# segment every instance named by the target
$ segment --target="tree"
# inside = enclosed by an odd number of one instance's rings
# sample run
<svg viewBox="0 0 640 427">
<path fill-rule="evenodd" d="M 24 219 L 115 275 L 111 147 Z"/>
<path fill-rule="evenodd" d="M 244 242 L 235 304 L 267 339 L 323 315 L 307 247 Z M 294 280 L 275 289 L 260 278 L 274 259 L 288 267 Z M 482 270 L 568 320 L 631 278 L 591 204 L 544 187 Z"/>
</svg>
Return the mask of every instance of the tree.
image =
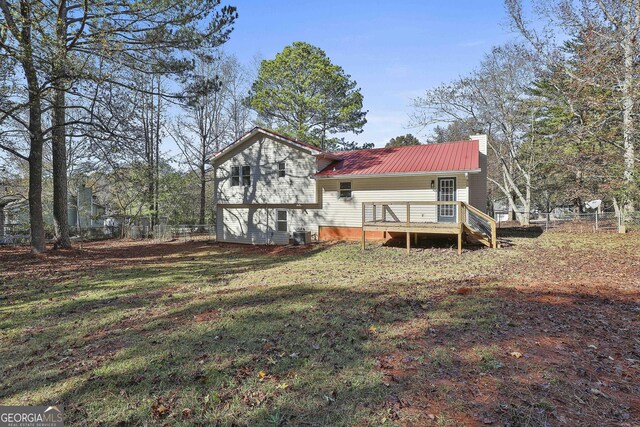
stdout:
<svg viewBox="0 0 640 427">
<path fill-rule="evenodd" d="M 235 57 L 211 57 L 202 54 L 197 60 L 193 75 L 185 82 L 182 106 L 185 114 L 177 118 L 171 134 L 181 151 L 190 170 L 198 177 L 200 184 L 199 224 L 205 224 L 207 199 L 208 161 L 209 156 L 237 138 L 248 129 L 249 125 L 247 106 L 241 102 L 243 89 L 242 82 L 244 71 Z M 244 86 L 245 97 L 249 87 Z"/>
<path fill-rule="evenodd" d="M 155 226 L 158 222 L 159 218 L 158 200 L 159 182 L 160 149 L 161 141 L 165 134 L 165 108 L 163 96 L 163 83 L 160 75 L 150 75 L 142 73 L 135 76 L 141 90 L 136 95 L 137 115 L 137 119 L 144 147 L 144 162 L 147 179 L 146 181 L 148 210 L 151 217 L 151 227 Z"/>
<path fill-rule="evenodd" d="M 328 134 L 347 132 L 361 133 L 366 121 L 366 111 L 362 111 L 363 105 L 363 97 L 356 83 L 341 67 L 334 65 L 321 49 L 304 42 L 296 42 L 287 47 L 272 60 L 263 60 L 250 93 L 250 103 L 260 116 L 276 126 L 279 131 L 321 147 L 325 148 Z"/>
<path fill-rule="evenodd" d="M 553 200 L 562 205 L 573 204 L 577 211 L 582 211 L 587 200 L 602 199 L 609 202 L 618 211 L 618 200 L 624 200 L 625 193 L 624 174 L 624 164 L 615 147 L 615 141 L 621 137 L 622 121 L 621 106 L 611 102 L 613 92 L 607 85 L 597 86 L 585 84 L 578 79 L 569 78 L 565 70 L 568 66 L 574 76 L 588 76 L 595 69 L 588 59 L 592 51 L 599 48 L 594 39 L 586 33 L 563 43 L 563 61 L 545 72 L 540 80 L 536 81 L 533 93 L 542 100 L 537 129 L 538 136 L 544 139 L 544 159 L 542 172 L 537 178 L 535 184 L 542 200 Z"/>
<path fill-rule="evenodd" d="M 44 144 L 44 136 L 42 126 L 42 94 L 41 79 L 38 73 L 37 63 L 38 55 L 34 53 L 34 37 L 37 18 L 30 3 L 22 2 L 18 8 L 4 0 L 0 0 L 0 9 L 2 16 L 0 35 L 0 47 L 2 51 L 3 60 L 6 58 L 20 66 L 24 74 L 27 95 L 26 100 L 6 103 L 1 113 L 0 124 L 10 119 L 22 126 L 28 131 L 29 139 L 29 151 L 28 155 L 23 154 L 11 147 L 3 144 L 0 148 L 29 163 L 29 213 L 32 251 L 38 253 L 45 250 L 45 241 L 44 224 L 42 210 L 42 160 Z M 21 114 L 25 109 L 28 110 L 27 117 Z"/>
<path fill-rule="evenodd" d="M 623 175 L 624 189 L 623 205 L 626 212 L 634 211 L 634 198 L 638 198 L 636 172 L 638 157 L 636 142 L 638 137 L 637 108 L 640 98 L 638 87 L 640 41 L 638 35 L 640 31 L 640 0 L 585 0 L 578 2 L 569 2 L 561 0 L 548 1 L 536 0 L 532 9 L 535 15 L 535 25 L 529 23 L 524 14 L 521 0 L 507 0 L 506 4 L 513 26 L 534 49 L 541 68 L 560 71 L 564 81 L 575 83 L 558 87 L 558 93 L 562 93 L 568 101 L 575 98 L 573 91 L 577 85 L 590 86 L 598 90 L 605 90 L 611 92 L 606 104 L 615 103 L 621 118 L 619 137 L 609 143 L 618 149 L 624 165 Z M 581 69 L 587 73 L 579 73 L 569 57 L 568 62 L 562 51 L 565 45 L 556 41 L 568 38 L 587 42 L 591 47 L 582 51 L 579 60 L 586 66 Z"/>
<path fill-rule="evenodd" d="M 427 143 L 441 143 L 445 142 L 467 140 L 470 135 L 476 134 L 479 132 L 477 123 L 472 119 L 462 119 L 460 120 L 455 120 L 447 124 L 446 126 L 436 125 L 432 131 L 431 135 L 427 139 Z"/>
<path fill-rule="evenodd" d="M 414 126 L 423 128 L 430 125 L 442 123 L 453 123 L 463 121 L 472 123 L 473 127 L 488 134 L 489 155 L 499 167 L 489 179 L 503 193 L 509 204 L 511 210 L 518 213 L 518 218 L 522 224 L 528 224 L 531 204 L 532 176 L 541 159 L 537 156 L 523 156 L 519 149 L 524 144 L 535 145 L 539 143 L 533 130 L 536 124 L 537 110 L 536 100 L 530 96 L 530 86 L 535 77 L 534 71 L 521 46 L 512 44 L 494 48 L 491 53 L 487 54 L 477 69 L 469 75 L 427 91 L 424 96 L 414 99 L 414 111 L 411 122 Z M 538 153 L 534 149 L 528 153 Z"/>
<path fill-rule="evenodd" d="M 42 148 L 48 133 L 51 137 L 53 160 L 54 198 L 54 212 L 57 240 L 61 246 L 68 246 L 68 236 L 66 188 L 66 129 L 69 110 L 83 106 L 68 103 L 67 95 L 73 94 L 78 99 L 84 99 L 88 95 L 74 91 L 76 83 L 84 81 L 123 83 L 114 78 L 120 69 L 141 70 L 155 74 L 178 73 L 188 68 L 189 64 L 183 54 L 196 48 L 217 46 L 227 39 L 237 15 L 233 7 L 218 8 L 220 0 L 177 0 L 170 3 L 118 0 L 113 2 L 64 0 L 57 0 L 46 6 L 36 0 L 0 0 L 1 23 L 0 28 L 0 55 L 10 58 L 20 65 L 28 95 L 27 101 L 3 109 L 1 113 L 21 123 L 28 131 L 30 138 L 30 154 L 22 157 L 29 161 L 31 193 L 29 198 L 32 224 L 32 246 L 35 253 L 44 250 L 41 197 L 42 189 Z M 52 125 L 49 129 L 42 129 L 43 111 L 51 111 Z M 29 120 L 20 117 L 21 109 L 28 109 Z M 145 66 L 151 61 L 156 65 L 152 70 Z M 87 109 L 88 117 L 93 120 L 92 111 Z M 100 68 L 105 62 L 109 66 Z"/>
<path fill-rule="evenodd" d="M 385 146 L 386 148 L 395 147 L 408 146 L 417 145 L 421 145 L 421 143 L 416 137 L 411 134 L 405 134 L 407 135 L 402 135 L 391 139 Z"/>
</svg>

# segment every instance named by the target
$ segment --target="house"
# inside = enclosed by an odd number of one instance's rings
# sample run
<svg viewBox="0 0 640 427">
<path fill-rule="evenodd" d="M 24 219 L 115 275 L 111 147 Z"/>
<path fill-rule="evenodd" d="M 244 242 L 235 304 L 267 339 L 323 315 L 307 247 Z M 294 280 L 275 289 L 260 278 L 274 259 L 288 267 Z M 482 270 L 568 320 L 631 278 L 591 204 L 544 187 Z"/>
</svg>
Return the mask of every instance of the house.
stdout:
<svg viewBox="0 0 640 427">
<path fill-rule="evenodd" d="M 294 231 L 308 230 L 320 240 L 365 238 L 384 239 L 397 233 L 450 233 L 462 235 L 466 226 L 471 234 L 478 222 L 488 221 L 477 236 L 491 234 L 490 216 L 486 220 L 487 188 L 486 168 L 487 136 L 473 135 L 470 140 L 437 144 L 336 152 L 326 152 L 316 147 L 262 128 L 256 127 L 209 159 L 214 169 L 214 200 L 217 216 L 216 226 L 218 241 L 254 244 L 288 244 Z"/>
<path fill-rule="evenodd" d="M 106 208 L 102 205 L 96 202 L 96 197 L 93 193 L 92 189 L 84 186 L 80 186 L 75 194 L 69 194 L 68 211 L 68 225 L 77 229 L 98 228 L 105 226 L 104 217 L 106 213 Z"/>
<path fill-rule="evenodd" d="M 80 186 L 74 193 L 68 192 L 67 220 L 73 236 L 79 230 L 94 229 L 102 229 L 105 225 L 106 208 L 96 202 L 96 198 L 91 188 Z M 0 186 L 0 237 L 7 235 L 29 233 L 29 206 L 26 197 L 17 195 L 18 191 L 14 191 L 19 187 L 13 186 L 10 191 L 5 189 L 4 194 Z M 43 220 L 49 230 L 53 225 L 53 213 L 49 210 L 45 210 Z"/>
</svg>

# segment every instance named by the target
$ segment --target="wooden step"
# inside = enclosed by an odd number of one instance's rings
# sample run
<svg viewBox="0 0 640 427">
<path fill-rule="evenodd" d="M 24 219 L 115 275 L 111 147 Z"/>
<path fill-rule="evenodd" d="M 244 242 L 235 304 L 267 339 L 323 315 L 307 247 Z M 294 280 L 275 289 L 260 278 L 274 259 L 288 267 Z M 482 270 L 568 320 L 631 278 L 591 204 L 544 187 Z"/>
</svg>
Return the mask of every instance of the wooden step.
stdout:
<svg viewBox="0 0 640 427">
<path fill-rule="evenodd" d="M 492 243 L 490 237 L 489 237 L 482 233 L 476 231 L 472 229 L 466 224 L 464 224 L 465 232 L 466 235 L 479 242 L 490 248 L 492 247 Z"/>
</svg>

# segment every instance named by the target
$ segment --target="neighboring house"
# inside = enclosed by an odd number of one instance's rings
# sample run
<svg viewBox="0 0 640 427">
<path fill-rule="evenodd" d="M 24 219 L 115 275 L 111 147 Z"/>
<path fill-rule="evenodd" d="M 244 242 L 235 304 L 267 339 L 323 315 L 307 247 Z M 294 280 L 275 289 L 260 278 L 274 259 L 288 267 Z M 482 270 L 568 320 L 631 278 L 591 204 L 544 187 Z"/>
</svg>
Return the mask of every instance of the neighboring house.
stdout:
<svg viewBox="0 0 640 427">
<path fill-rule="evenodd" d="M 95 201 L 95 197 L 91 188 L 82 186 L 77 189 L 76 194 L 69 194 L 68 207 L 68 223 L 70 227 L 78 227 L 82 229 L 89 228 L 97 228 L 105 226 L 104 218 L 106 211 L 105 207 Z"/>
<path fill-rule="evenodd" d="M 97 203 L 94 196 L 91 188 L 85 187 L 79 187 L 75 194 L 69 193 L 68 203 L 67 218 L 69 226 L 73 229 L 80 227 L 81 229 L 98 228 L 105 226 L 105 216 L 106 210 L 104 206 Z M 16 198 L 12 199 L 0 197 L 0 236 L 4 234 L 9 234 L 14 230 L 20 230 L 21 232 L 28 229 L 29 219 L 29 208 L 27 200 L 23 198 L 18 199 Z M 53 215 L 48 211 L 43 217 L 46 225 L 53 226 Z"/>
<path fill-rule="evenodd" d="M 473 206 L 482 212 L 486 212 L 487 196 L 486 163 L 487 137 L 483 135 L 472 136 L 470 141 L 401 147 L 372 149 L 338 152 L 325 152 L 318 148 L 262 128 L 255 128 L 210 158 L 215 176 L 214 195 L 217 217 L 217 235 L 219 241 L 255 244 L 288 244 L 293 231 L 308 230 L 320 240 L 360 238 L 363 227 L 363 202 L 405 201 L 411 202 L 461 201 Z M 455 223 L 457 219 L 454 206 L 441 207 L 434 204 L 420 210 L 421 221 L 429 223 Z M 367 238 L 381 239 L 389 236 L 385 231 L 372 231 L 367 233 Z"/>
<path fill-rule="evenodd" d="M 2 238 L 6 235 L 10 235 L 18 232 L 23 233 L 26 227 L 25 226 L 28 220 L 28 216 L 22 215 L 27 213 L 28 206 L 27 201 L 21 198 L 11 196 L 9 197 L 0 197 L 0 243 L 2 243 Z"/>
</svg>

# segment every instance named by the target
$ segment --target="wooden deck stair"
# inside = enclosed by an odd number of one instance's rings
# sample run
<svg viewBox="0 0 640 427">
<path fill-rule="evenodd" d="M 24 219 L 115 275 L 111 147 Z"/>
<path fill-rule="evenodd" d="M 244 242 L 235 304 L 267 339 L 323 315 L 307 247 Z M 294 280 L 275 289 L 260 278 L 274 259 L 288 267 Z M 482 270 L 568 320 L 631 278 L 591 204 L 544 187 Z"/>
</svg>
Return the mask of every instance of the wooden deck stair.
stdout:
<svg viewBox="0 0 640 427">
<path fill-rule="evenodd" d="M 465 224 L 464 227 L 464 233 L 467 238 L 469 238 L 490 248 L 492 248 L 493 244 L 490 237 L 483 233 L 474 230 L 470 228 Z"/>
<path fill-rule="evenodd" d="M 462 254 L 462 242 L 466 239 L 475 241 L 491 248 L 497 248 L 496 221 L 478 209 L 464 202 L 454 201 L 447 202 L 441 201 L 419 201 L 411 202 L 404 201 L 400 202 L 363 202 L 362 207 L 362 250 L 365 251 L 366 231 L 383 231 L 391 233 L 406 233 L 407 248 L 410 252 L 411 244 L 411 233 L 417 239 L 418 234 L 446 234 L 458 236 L 458 253 Z M 438 221 L 441 211 L 448 213 L 450 221 Z"/>
</svg>

